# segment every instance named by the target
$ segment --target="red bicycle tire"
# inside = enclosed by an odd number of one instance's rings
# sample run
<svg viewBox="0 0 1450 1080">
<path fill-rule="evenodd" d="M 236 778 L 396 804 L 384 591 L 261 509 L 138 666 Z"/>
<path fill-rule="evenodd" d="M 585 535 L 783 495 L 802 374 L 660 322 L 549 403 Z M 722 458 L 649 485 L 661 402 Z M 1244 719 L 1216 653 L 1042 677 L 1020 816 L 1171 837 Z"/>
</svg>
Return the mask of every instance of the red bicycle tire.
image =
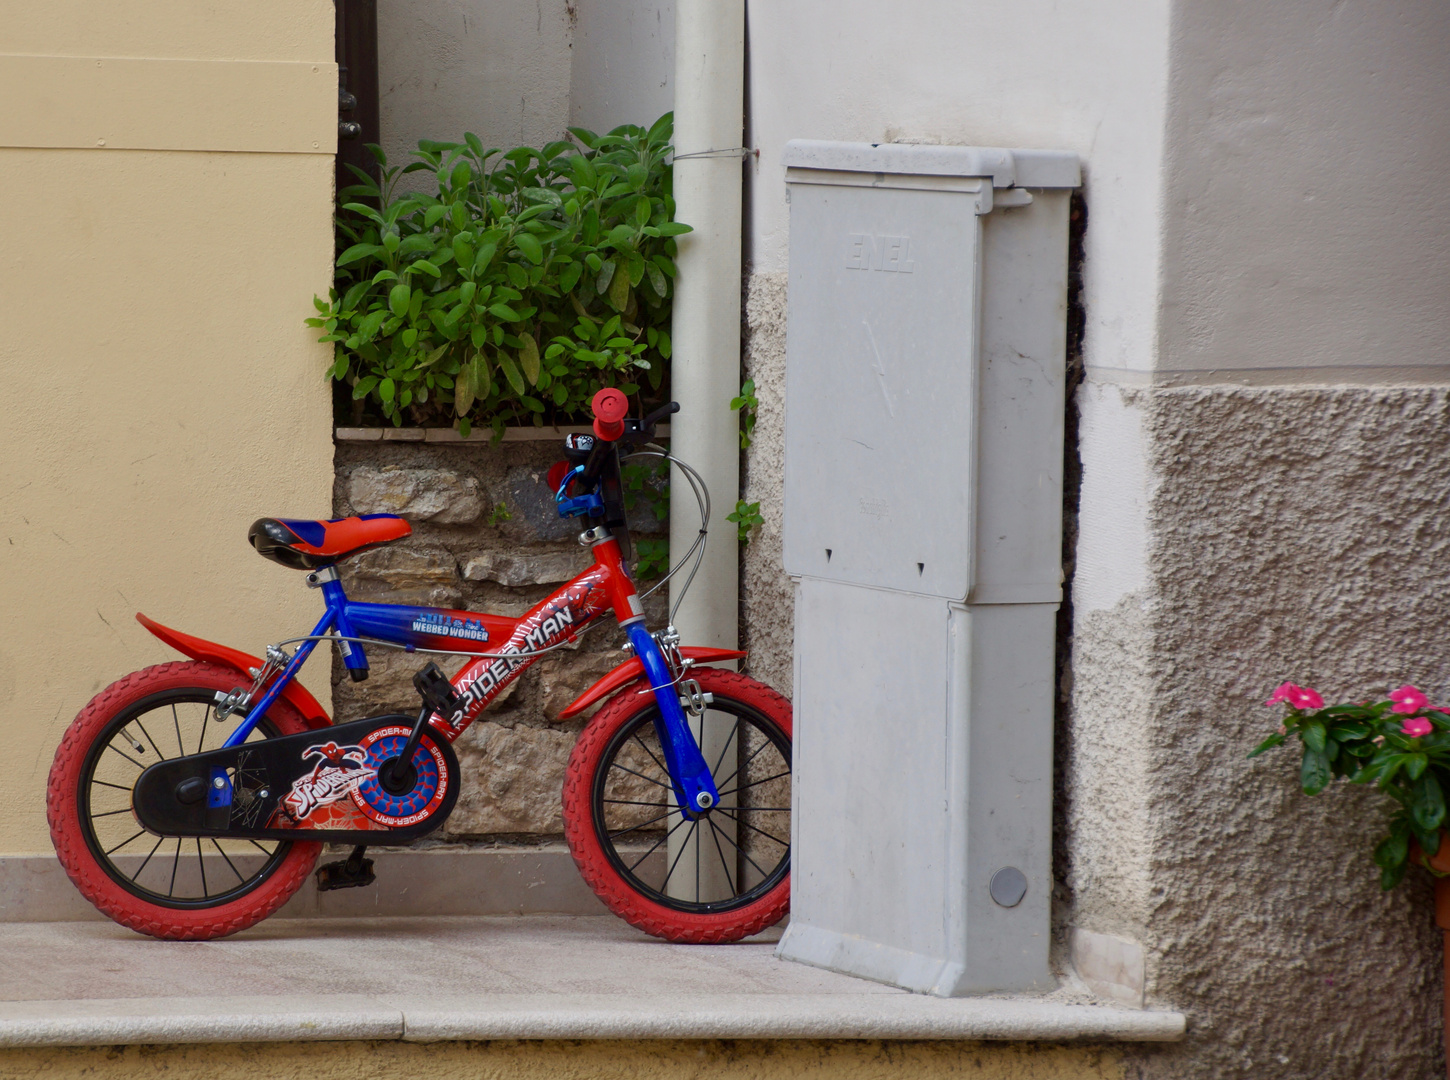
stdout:
<svg viewBox="0 0 1450 1080">
<path fill-rule="evenodd" d="M 120 886 L 102 867 L 87 843 L 79 812 L 79 788 L 92 744 L 119 713 L 146 698 L 165 691 L 192 689 L 230 692 L 240 681 L 236 671 L 213 664 L 191 661 L 162 664 L 131 673 L 108 686 L 82 709 L 65 733 L 55 755 L 47 784 L 47 817 L 55 850 L 71 881 L 88 901 L 112 920 L 142 934 L 169 940 L 209 940 L 237 933 L 272 915 L 299 889 L 313 869 L 322 847 L 320 843 L 294 842 L 282 861 L 261 884 L 242 896 L 214 907 L 179 909 L 151 903 Z M 309 729 L 302 714 L 284 700 L 278 700 L 266 717 L 284 736 Z"/>
<path fill-rule="evenodd" d="M 720 944 L 732 942 L 759 932 L 779 922 L 789 912 L 790 872 L 763 896 L 745 906 L 721 913 L 679 912 L 637 892 L 621 874 L 608 857 L 595 830 L 592 809 L 593 782 L 603 754 L 615 732 L 643 710 L 653 708 L 652 699 L 639 694 L 650 685 L 643 678 L 621 689 L 587 724 L 571 752 L 563 788 L 563 821 L 566 840 L 580 875 L 611 912 L 646 933 L 675 943 Z M 697 668 L 690 673 L 704 691 L 748 705 L 774 722 L 788 739 L 793 739 L 791 706 L 788 700 L 766 685 L 738 673 L 712 668 Z"/>
</svg>

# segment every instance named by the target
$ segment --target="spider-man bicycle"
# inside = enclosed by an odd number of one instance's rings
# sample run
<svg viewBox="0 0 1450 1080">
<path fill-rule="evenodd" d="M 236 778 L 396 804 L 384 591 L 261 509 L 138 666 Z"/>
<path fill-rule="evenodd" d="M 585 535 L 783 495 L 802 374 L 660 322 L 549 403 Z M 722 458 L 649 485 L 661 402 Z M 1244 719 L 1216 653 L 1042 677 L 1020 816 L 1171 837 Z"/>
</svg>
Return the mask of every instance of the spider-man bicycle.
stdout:
<svg viewBox="0 0 1450 1080">
<path fill-rule="evenodd" d="M 365 847 L 413 842 L 439 827 L 454 806 L 462 779 L 452 744 L 493 699 L 541 655 L 567 645 L 613 613 L 633 654 L 561 712 L 566 719 L 604 702 L 582 731 L 568 762 L 563 791 L 564 833 L 582 877 L 613 912 L 651 934 L 675 941 L 725 942 L 756 933 L 783 918 L 789 899 L 791 708 L 777 692 L 743 675 L 707 665 L 743 657 L 735 650 L 681 647 L 672 628 L 650 634 L 630 572 L 620 469 L 621 452 L 665 456 L 685 477 L 701 503 L 702 529 L 681 567 L 703 552 L 709 497 L 694 471 L 650 443 L 658 421 L 679 407 L 673 403 L 638 421 L 627 418 L 627 398 L 605 389 L 594 397 L 594 435 L 570 435 L 549 480 L 562 516 L 584 518 L 593 565 L 519 618 L 437 608 L 353 602 L 345 593 L 335 566 L 350 556 L 411 534 L 407 521 L 387 514 L 324 520 L 260 519 L 250 529 L 250 543 L 266 558 L 303 572 L 327 608 L 311 634 L 267 647 L 265 660 L 137 618 L 154 635 L 192 659 L 145 668 L 108 686 L 81 710 L 57 749 L 48 784 L 48 819 L 59 858 L 81 893 L 111 919 L 142 933 L 168 939 L 209 939 L 237 932 L 276 912 L 306 881 L 325 842 L 354 845 L 350 857 L 317 869 L 319 889 L 364 885 L 374 880 Z M 334 644 L 354 681 L 368 677 L 367 649 L 383 646 L 472 657 L 451 681 L 431 662 L 413 678 L 423 702 L 417 715 L 391 714 L 336 724 L 294 676 L 320 641 Z"/>
</svg>

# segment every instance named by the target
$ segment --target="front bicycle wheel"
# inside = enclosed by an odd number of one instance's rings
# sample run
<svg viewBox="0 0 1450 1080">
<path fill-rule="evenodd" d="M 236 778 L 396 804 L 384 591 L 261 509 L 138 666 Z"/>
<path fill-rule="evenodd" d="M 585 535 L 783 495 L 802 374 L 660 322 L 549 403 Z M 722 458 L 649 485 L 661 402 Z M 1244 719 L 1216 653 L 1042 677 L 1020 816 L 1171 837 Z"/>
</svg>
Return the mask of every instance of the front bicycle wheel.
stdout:
<svg viewBox="0 0 1450 1080">
<path fill-rule="evenodd" d="M 48 783 L 47 815 L 57 853 L 71 880 L 89 901 L 116 922 L 156 938 L 206 940 L 238 932 L 270 915 L 297 891 L 311 870 L 322 847 L 319 843 L 155 836 L 140 827 L 131 809 L 132 788 L 144 769 L 157 762 L 220 748 L 237 719 L 223 725 L 215 714 L 216 693 L 232 691 L 243 678 L 230 669 L 202 662 L 178 662 L 142 669 L 107 687 L 78 714 L 57 750 Z M 248 742 L 308 730 L 302 715 L 280 700 L 255 728 Z"/>
<path fill-rule="evenodd" d="M 582 876 L 610 910 L 643 931 L 674 942 L 719 943 L 737 940 L 775 924 L 789 911 L 792 710 L 788 701 L 765 685 L 733 672 L 704 668 L 689 673 L 713 699 L 703 717 L 690 721 L 714 777 L 720 798 L 719 805 L 693 819 L 680 810 L 666 771 L 655 724 L 660 715 L 648 682 L 643 679 L 621 690 L 587 725 L 572 753 L 565 781 L 563 815 L 566 839 Z"/>
</svg>

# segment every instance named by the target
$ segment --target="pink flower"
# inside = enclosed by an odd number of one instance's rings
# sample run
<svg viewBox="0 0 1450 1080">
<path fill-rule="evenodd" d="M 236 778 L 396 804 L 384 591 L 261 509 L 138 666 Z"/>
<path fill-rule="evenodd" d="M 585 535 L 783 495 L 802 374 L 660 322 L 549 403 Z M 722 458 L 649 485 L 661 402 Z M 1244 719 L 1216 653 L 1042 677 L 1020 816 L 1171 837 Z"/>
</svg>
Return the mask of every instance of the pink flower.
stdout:
<svg viewBox="0 0 1450 1080">
<path fill-rule="evenodd" d="M 1320 694 L 1311 688 L 1295 688 L 1295 692 L 1290 698 L 1290 704 L 1297 709 L 1318 709 L 1324 707 L 1324 702 Z"/>
<path fill-rule="evenodd" d="M 1290 702 L 1292 694 L 1299 692 L 1300 688 L 1294 684 L 1289 682 L 1285 682 L 1276 689 L 1271 696 L 1264 704 L 1267 707 L 1271 707 L 1281 702 Z"/>
<path fill-rule="evenodd" d="M 1426 718 L 1411 718 L 1403 721 L 1402 731 L 1406 736 L 1415 737 L 1427 735 L 1433 731 L 1433 724 Z"/>
<path fill-rule="evenodd" d="M 1390 711 L 1397 714 L 1412 714 L 1429 706 L 1429 698 L 1416 688 L 1407 684 L 1389 694 L 1390 699 L 1395 702 Z"/>
<path fill-rule="evenodd" d="M 1264 706 L 1271 706 L 1283 702 L 1298 710 L 1323 708 L 1324 703 L 1322 698 L 1314 689 L 1301 687 L 1289 682 L 1285 682 L 1275 690 Z"/>
</svg>

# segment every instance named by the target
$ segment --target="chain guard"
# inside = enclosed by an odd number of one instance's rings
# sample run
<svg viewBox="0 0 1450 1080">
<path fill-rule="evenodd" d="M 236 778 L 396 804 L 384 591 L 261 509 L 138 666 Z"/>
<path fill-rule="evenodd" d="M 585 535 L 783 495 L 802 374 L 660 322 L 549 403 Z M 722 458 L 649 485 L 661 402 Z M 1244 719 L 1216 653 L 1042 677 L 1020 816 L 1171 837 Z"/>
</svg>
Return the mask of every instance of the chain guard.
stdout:
<svg viewBox="0 0 1450 1080">
<path fill-rule="evenodd" d="M 403 747 L 415 719 L 402 714 L 391 714 L 297 734 L 248 743 L 238 747 L 167 760 L 146 768 L 133 789 L 132 808 L 139 825 L 156 835 L 393 844 L 417 839 L 439 826 L 453 809 L 459 790 L 459 765 L 450 743 L 431 728 L 426 729 L 413 759 L 416 775 L 413 790 L 395 796 L 378 782 L 377 767 Z"/>
</svg>

